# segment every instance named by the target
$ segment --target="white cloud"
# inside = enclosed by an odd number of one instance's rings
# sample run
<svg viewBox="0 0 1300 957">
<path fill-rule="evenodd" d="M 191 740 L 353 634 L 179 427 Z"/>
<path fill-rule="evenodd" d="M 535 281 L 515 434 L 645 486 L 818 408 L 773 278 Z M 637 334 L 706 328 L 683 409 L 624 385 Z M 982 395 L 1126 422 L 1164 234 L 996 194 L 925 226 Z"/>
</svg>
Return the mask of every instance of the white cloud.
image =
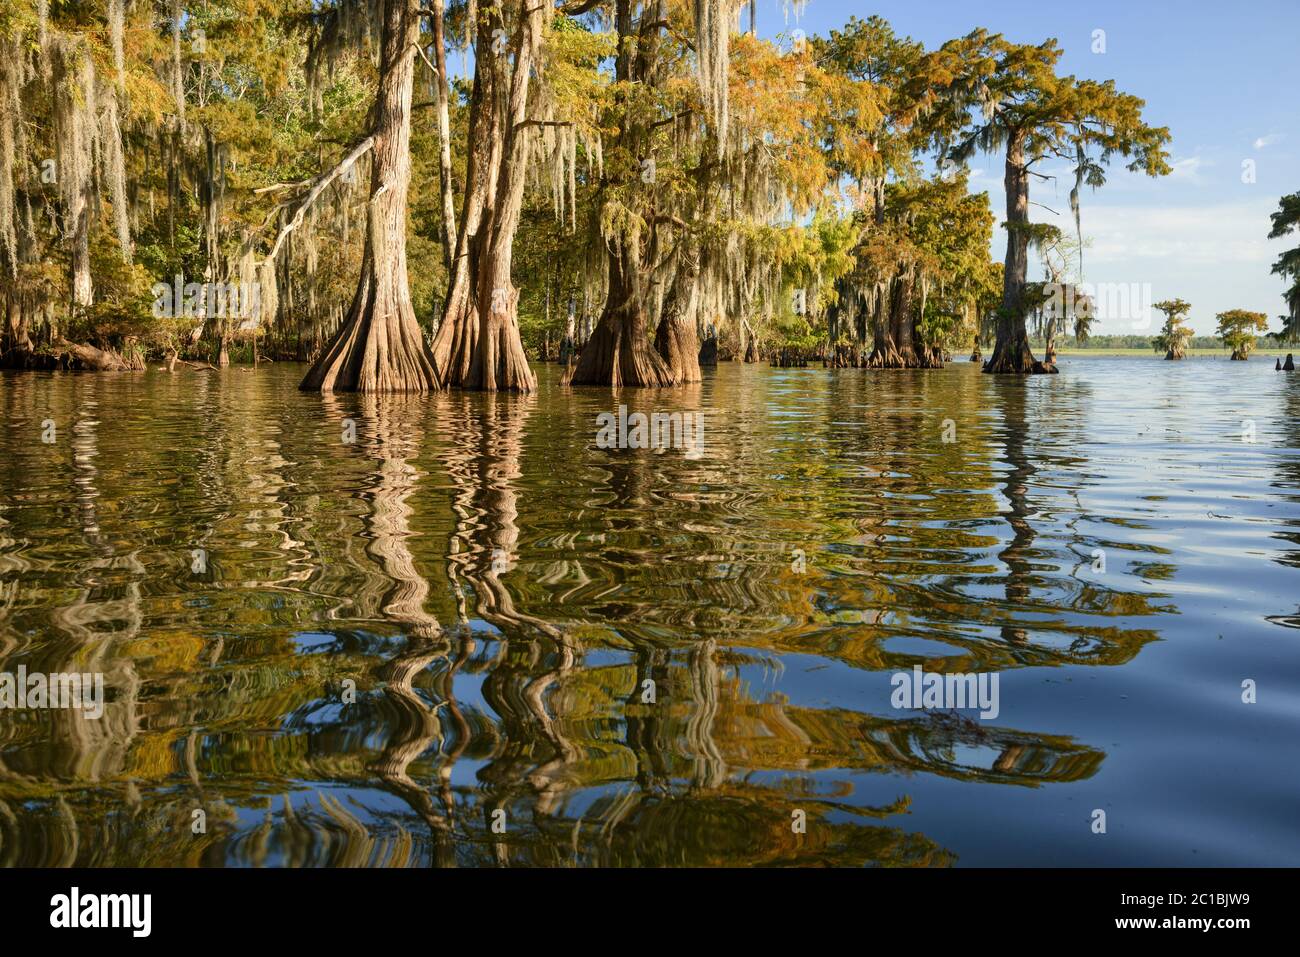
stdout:
<svg viewBox="0 0 1300 957">
<path fill-rule="evenodd" d="M 1083 206 L 1084 233 L 1093 239 L 1092 257 L 1094 262 L 1128 263 L 1135 259 L 1170 259 L 1190 268 L 1234 262 L 1269 263 L 1274 256 L 1266 238 L 1272 202 L 1251 202 L 1188 206 L 1143 207 Z M 1058 224 L 1064 228 L 1069 220 L 1061 216 Z"/>
<path fill-rule="evenodd" d="M 1083 235 L 1090 244 L 1084 251 L 1084 279 L 1091 284 L 1108 283 L 1149 284 L 1153 300 L 1180 296 L 1193 304 L 1192 325 L 1199 333 L 1212 333 L 1215 313 L 1237 307 L 1263 310 L 1272 317 L 1282 311 L 1282 284 L 1270 269 L 1285 244 L 1268 240 L 1269 214 L 1277 208 L 1274 199 L 1183 205 L 1138 206 L 1090 205 L 1085 194 L 1081 210 Z M 1052 223 L 1071 236 L 1076 228 L 1067 206 L 1055 216 L 1037 205 L 1030 215 L 1034 221 Z M 1137 323 L 1103 320 L 1096 332 L 1149 334 L 1149 329 Z M 992 256 L 1001 261 L 1006 243 L 1005 229 L 996 229 L 992 246 Z M 1031 257 L 1030 278 L 1036 278 L 1041 270 L 1035 257 Z"/>
<path fill-rule="evenodd" d="M 1170 164 L 1172 170 L 1168 177 L 1172 180 L 1199 184 L 1205 182 L 1201 174 L 1203 169 L 1213 166 L 1214 162 L 1199 156 L 1173 160 Z"/>
<path fill-rule="evenodd" d="M 1283 134 L 1271 133 L 1258 138 L 1254 142 L 1254 149 L 1262 149 L 1278 143 L 1284 139 Z"/>
</svg>

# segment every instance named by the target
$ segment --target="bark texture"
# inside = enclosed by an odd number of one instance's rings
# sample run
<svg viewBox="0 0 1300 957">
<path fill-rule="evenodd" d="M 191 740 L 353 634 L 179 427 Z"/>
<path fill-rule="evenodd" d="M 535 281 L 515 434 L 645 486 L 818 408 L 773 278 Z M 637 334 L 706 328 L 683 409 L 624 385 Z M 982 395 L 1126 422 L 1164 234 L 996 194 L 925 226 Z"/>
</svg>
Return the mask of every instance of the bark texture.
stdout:
<svg viewBox="0 0 1300 957">
<path fill-rule="evenodd" d="M 1029 236 L 1028 232 L 1029 174 L 1025 159 L 1023 134 L 1013 134 L 1007 144 L 1004 179 L 1007 205 L 1006 218 L 1008 237 L 1004 268 L 1003 302 L 998 314 L 995 345 L 992 355 L 982 368 L 985 373 L 1024 374 L 1057 371 L 1035 359 L 1028 339 L 1024 299 L 1028 262 Z"/>
<path fill-rule="evenodd" d="M 691 316 L 690 300 L 698 274 L 697 269 L 691 266 L 680 269 L 665 303 L 662 316 L 656 333 L 655 348 L 666 364 L 675 382 L 679 384 L 695 383 L 702 380 L 699 355 L 700 348 L 694 322 Z"/>
<path fill-rule="evenodd" d="M 667 387 L 675 384 L 673 373 L 660 354 L 652 348 L 648 335 L 648 321 L 638 251 L 629 251 L 620 244 L 620 249 L 610 253 L 609 293 L 600 320 L 579 357 L 571 381 L 574 385 L 597 385 Z"/>
<path fill-rule="evenodd" d="M 345 319 L 300 384 L 304 391 L 421 392 L 436 390 L 441 384 L 436 365 L 413 312 L 408 281 L 405 238 L 408 189 L 411 175 L 410 134 L 415 45 L 418 41 L 418 8 L 413 0 L 383 0 L 380 81 L 374 111 L 374 135 L 371 190 L 367 218 L 367 238 L 357 290 Z"/>
<path fill-rule="evenodd" d="M 508 56 L 499 49 L 498 38 L 506 28 L 501 9 L 486 3 L 477 7 L 474 84 L 471 92 L 466 189 L 444 315 L 431 349 L 448 385 L 487 391 L 533 391 L 537 381 L 529 367 L 518 329 L 518 291 L 511 278 L 513 244 L 522 208 L 529 127 L 526 121 L 529 84 L 541 43 L 542 6 L 520 7 Z"/>
</svg>

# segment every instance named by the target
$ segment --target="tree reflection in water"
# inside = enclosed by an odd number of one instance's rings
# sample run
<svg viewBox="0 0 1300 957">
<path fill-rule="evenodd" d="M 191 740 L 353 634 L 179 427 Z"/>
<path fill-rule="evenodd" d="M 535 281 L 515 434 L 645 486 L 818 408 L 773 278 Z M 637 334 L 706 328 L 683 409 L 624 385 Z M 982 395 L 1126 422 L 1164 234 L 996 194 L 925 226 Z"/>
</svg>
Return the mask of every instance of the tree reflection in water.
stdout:
<svg viewBox="0 0 1300 957">
<path fill-rule="evenodd" d="M 1082 780 L 1097 772 L 1103 753 L 1066 737 L 974 723 L 943 714 L 861 710 L 766 691 L 752 676 L 778 674 L 786 656 L 809 648 L 877 684 L 916 659 L 886 646 L 894 615 L 882 609 L 920 577 L 888 565 L 902 525 L 857 503 L 862 486 L 823 479 L 837 493 L 811 505 L 810 521 L 854 548 L 793 577 L 783 548 L 754 555 L 743 520 L 756 498 L 726 494 L 732 471 L 759 472 L 771 441 L 760 434 L 713 434 L 725 446 L 711 460 L 687 461 L 678 454 L 609 453 L 580 478 L 584 520 L 545 556 L 525 531 L 548 502 L 529 502 L 531 476 L 584 454 L 547 445 L 582 425 L 548 423 L 544 396 L 451 395 L 319 398 L 291 415 L 267 380 L 256 380 L 238 405 L 215 389 L 190 398 L 202 419 L 175 421 L 177 452 L 100 447 L 92 395 L 78 399 L 65 489 L 81 582 L 71 588 L 61 568 L 29 561 L 27 586 L 0 635 L 2 663 L 106 670 L 113 693 L 103 722 L 60 711 L 31 724 L 0 717 L 0 862 L 7 864 L 487 865 L 874 864 L 948 865 L 956 856 L 905 826 L 910 797 L 875 798 L 870 779 L 912 775 L 1019 786 Z M 999 397 L 1011 540 L 1002 550 L 1006 606 L 1033 606 L 1035 579 L 1023 398 Z M 168 518 L 184 531 L 123 548 L 132 515 L 100 509 L 105 457 L 118 484 L 128 456 L 187 483 L 159 494 L 184 508 Z M 1005 624 L 1003 652 L 967 630 L 950 636 L 964 654 L 937 663 L 947 671 L 984 661 L 1004 667 L 1047 660 L 1021 625 Z M 899 433 L 872 434 L 881 473 L 898 472 L 897 493 L 939 482 L 927 469 L 969 468 L 967 461 L 911 461 Z M 210 571 L 163 588 L 152 569 L 199 542 L 210 551 Z M 1144 636 L 1118 632 L 1095 643 L 1121 659 L 1141 646 Z M 835 623 L 856 589 L 862 614 L 851 624 Z M 359 426 L 355 446 L 337 441 L 348 418 Z M 7 523 L 0 533 L 21 542 L 35 530 Z M 997 619 L 972 600 L 966 620 Z M 808 814 L 806 834 L 791 829 L 793 811 Z M 194 811 L 205 812 L 206 832 L 193 832 Z M 675 502 L 686 518 L 658 519 Z M 680 401 L 706 403 L 700 385 Z"/>
</svg>

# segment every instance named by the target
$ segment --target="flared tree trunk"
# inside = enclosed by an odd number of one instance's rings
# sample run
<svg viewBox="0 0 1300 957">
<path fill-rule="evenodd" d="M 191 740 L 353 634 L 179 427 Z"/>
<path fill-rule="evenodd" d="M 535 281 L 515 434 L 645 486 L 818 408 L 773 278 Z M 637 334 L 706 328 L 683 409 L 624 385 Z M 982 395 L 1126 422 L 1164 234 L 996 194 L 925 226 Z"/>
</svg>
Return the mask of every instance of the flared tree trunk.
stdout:
<svg viewBox="0 0 1300 957">
<path fill-rule="evenodd" d="M 368 208 L 366 245 L 356 292 L 347 316 L 300 384 L 304 391 L 421 392 L 436 390 L 441 384 L 434 358 L 417 323 L 410 296 L 406 257 L 407 196 L 411 172 L 410 129 L 415 46 L 418 41 L 418 7 L 415 0 L 382 0 L 381 65 L 379 87 L 373 112 L 374 128 L 371 192 Z"/>
<path fill-rule="evenodd" d="M 699 357 L 700 348 L 693 324 L 683 319 L 679 312 L 666 312 L 657 330 L 655 348 L 667 365 L 678 385 L 702 381 Z"/>
<path fill-rule="evenodd" d="M 891 309 L 892 331 L 899 367 L 904 368 L 915 368 L 920 364 L 917 356 L 914 342 L 915 334 L 915 318 L 913 314 L 913 296 L 915 279 L 909 270 L 895 281 L 894 299 Z"/>
<path fill-rule="evenodd" d="M 1008 140 L 1005 167 L 1007 246 L 1004 264 L 1004 281 L 1003 302 L 998 315 L 995 346 L 990 359 L 984 364 L 983 371 L 989 373 L 1027 374 L 1049 370 L 1034 359 L 1027 334 L 1024 299 L 1028 262 L 1029 235 L 1028 231 L 1029 173 L 1025 163 L 1023 134 L 1015 134 Z"/>
<path fill-rule="evenodd" d="M 919 350 L 918 367 L 925 369 L 943 369 L 946 363 L 944 349 L 939 345 L 925 345 Z"/>
<path fill-rule="evenodd" d="M 917 368 L 920 364 L 914 344 L 914 318 L 912 314 L 913 290 L 914 281 L 909 271 L 901 270 L 890 283 L 888 298 L 880 297 L 878 309 L 888 308 L 887 314 L 876 316 L 873 325 L 873 350 L 867 361 L 867 367 L 879 369 Z"/>
<path fill-rule="evenodd" d="M 525 9 L 523 5 L 516 29 L 512 73 L 507 84 L 504 73 L 508 60 L 500 56 L 489 56 L 489 68 L 494 74 L 494 87 L 510 89 L 505 111 L 496 127 L 496 134 L 502 141 L 499 170 L 495 179 L 496 192 L 479 229 L 482 245 L 477 261 L 479 272 L 477 291 L 479 332 L 464 385 L 469 390 L 530 392 L 536 389 L 536 380 L 528 364 L 519 331 L 518 316 L 519 291 L 512 282 L 512 252 L 522 207 L 529 128 L 525 125 L 530 77 L 541 40 L 541 5 Z M 503 27 L 495 26 L 486 34 L 490 36 Z"/>
<path fill-rule="evenodd" d="M 526 105 L 531 74 L 541 40 L 541 6 L 524 9 L 517 24 L 510 56 L 499 55 L 493 47 L 505 26 L 498 8 L 485 4 L 478 8 L 474 89 L 472 93 L 466 198 L 443 318 L 431 349 L 448 385 L 487 391 L 533 391 L 537 381 L 528 365 L 518 326 L 518 292 L 511 279 L 513 245 L 522 206 L 527 148 Z"/>
<path fill-rule="evenodd" d="M 26 368 L 31 363 L 33 354 L 33 343 L 31 337 L 29 315 L 22 297 L 17 290 L 11 287 L 6 297 L 6 324 L 3 338 L 0 338 L 0 367 L 9 368 Z"/>
<path fill-rule="evenodd" d="M 646 253 L 656 245 L 632 234 L 626 234 L 609 242 L 608 293 L 600 319 L 580 355 L 570 383 L 578 385 L 642 386 L 659 387 L 675 385 L 674 372 L 654 348 L 647 333 L 650 265 Z M 637 4 L 630 0 L 615 0 L 614 24 L 619 40 L 613 76 L 624 87 L 655 86 L 661 24 L 654 12 L 663 10 L 663 4 Z M 606 117 L 619 127 L 612 146 L 634 157 L 646 156 L 651 145 L 651 125 L 646 111 L 626 102 L 617 102 Z M 637 212 L 653 218 L 654 189 L 636 183 L 632 172 L 605 166 L 617 178 L 605 185 L 626 189 Z M 641 12 L 641 24 L 634 22 L 638 6 Z"/>
<path fill-rule="evenodd" d="M 874 308 L 875 314 L 872 323 L 872 350 L 866 361 L 867 367 L 875 369 L 897 367 L 895 360 L 896 350 L 894 346 L 892 325 L 887 314 L 883 314 L 887 300 L 883 297 L 877 297 Z"/>
<path fill-rule="evenodd" d="M 469 375 L 479 332 L 477 317 L 477 236 L 489 196 L 494 192 L 502 144 L 496 135 L 494 71 L 490 68 L 490 59 L 481 55 L 476 41 L 475 70 L 471 93 L 464 198 L 442 318 L 431 347 L 436 364 L 447 386 L 462 387 Z M 477 32 L 491 31 L 486 20 L 490 12 L 485 4 L 478 12 Z"/>
<path fill-rule="evenodd" d="M 620 242 L 610 254 L 608 295 L 599 322 L 581 353 L 570 381 L 576 385 L 593 385 L 665 387 L 676 384 L 672 370 L 651 344 L 648 335 L 648 321 L 639 250 Z"/>
<path fill-rule="evenodd" d="M 694 263 L 680 270 L 676 276 L 656 332 L 655 349 L 665 362 L 676 383 L 684 384 L 702 381 L 699 356 L 700 347 L 692 314 L 691 299 L 699 270 Z"/>
</svg>

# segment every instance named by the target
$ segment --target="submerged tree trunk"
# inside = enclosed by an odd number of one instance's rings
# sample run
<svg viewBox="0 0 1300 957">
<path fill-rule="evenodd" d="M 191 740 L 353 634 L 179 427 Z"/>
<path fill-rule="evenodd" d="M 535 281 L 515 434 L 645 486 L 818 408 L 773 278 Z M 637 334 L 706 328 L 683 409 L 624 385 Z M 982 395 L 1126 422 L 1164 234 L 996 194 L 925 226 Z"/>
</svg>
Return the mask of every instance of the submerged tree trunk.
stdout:
<svg viewBox="0 0 1300 957">
<path fill-rule="evenodd" d="M 691 302 L 698 277 L 698 265 L 694 263 L 679 271 L 669 294 L 655 338 L 655 349 L 664 360 L 675 381 L 679 384 L 700 382 L 702 378 L 700 367 L 700 347 L 692 314 Z"/>
<path fill-rule="evenodd" d="M 383 0 L 380 83 L 373 112 L 374 126 L 372 176 L 366 244 L 357 288 L 348 314 L 300 385 L 305 391 L 422 392 L 438 389 L 440 380 L 434 358 L 424 340 L 411 303 L 406 260 L 406 226 L 407 196 L 411 172 L 410 143 L 411 104 L 414 75 L 414 49 L 418 39 L 418 8 L 414 0 Z"/>
<path fill-rule="evenodd" d="M 941 369 L 945 367 L 946 359 L 943 347 L 939 345 L 926 345 L 921 347 L 918 360 L 918 367 L 925 369 Z"/>
<path fill-rule="evenodd" d="M 536 388 L 536 380 L 528 365 L 518 326 L 518 290 L 512 282 L 512 251 L 522 206 L 529 130 L 526 122 L 528 87 L 541 40 L 541 5 L 521 10 L 509 57 L 494 49 L 505 26 L 499 9 L 486 3 L 477 9 L 475 85 L 471 98 L 470 135 L 466 198 L 443 320 L 433 344 L 433 354 L 449 385 L 486 391 L 509 390 L 527 392 Z"/>
<path fill-rule="evenodd" d="M 741 326 L 745 341 L 745 345 L 742 358 L 745 363 L 756 363 L 760 361 L 760 355 L 756 336 L 751 325 L 746 318 L 742 318 L 741 322 Z"/>
<path fill-rule="evenodd" d="M 133 371 L 135 366 L 116 353 L 99 349 L 89 345 L 73 343 L 63 339 L 56 345 L 65 351 L 83 368 L 93 371 Z"/>
<path fill-rule="evenodd" d="M 664 360 L 677 383 L 682 384 L 702 381 L 699 356 L 700 348 L 693 325 L 681 318 L 680 314 L 666 313 L 661 321 L 656 335 L 655 348 Z"/>
<path fill-rule="evenodd" d="M 10 283 L 6 297 L 6 323 L 3 337 L 0 337 L 0 367 L 19 369 L 28 367 L 33 362 L 33 344 L 30 333 L 30 324 L 27 305 L 17 289 Z"/>
<path fill-rule="evenodd" d="M 716 367 L 718 363 L 718 340 L 715 333 L 711 333 L 704 340 L 700 348 L 698 358 L 700 367 Z"/>
<path fill-rule="evenodd" d="M 1024 299 L 1028 262 L 1029 235 L 1028 231 L 1029 175 L 1024 153 L 1024 134 L 1014 134 L 1008 141 L 1005 168 L 1007 248 L 1005 256 L 1003 302 L 998 314 L 993 354 L 983 367 L 983 372 L 1021 374 L 1054 371 L 1035 360 L 1027 335 Z"/>
<path fill-rule="evenodd" d="M 579 385 L 643 386 L 673 386 L 677 381 L 672 370 L 648 339 L 648 297 L 653 264 L 646 261 L 648 252 L 657 246 L 632 231 L 609 239 L 608 293 L 599 322 L 580 355 L 570 382 Z M 637 4 L 630 0 L 616 0 L 614 21 L 619 40 L 614 75 L 620 86 L 654 85 L 662 23 L 656 15 L 663 4 Z M 644 110 L 626 102 L 617 102 L 609 117 L 619 126 L 615 144 L 637 158 L 646 154 L 651 142 L 651 120 Z M 625 188 L 640 201 L 634 205 L 639 213 L 650 213 L 653 192 L 635 181 L 632 171 L 619 169 L 609 186 Z M 634 22 L 638 5 L 641 11 L 641 23 Z"/>
<path fill-rule="evenodd" d="M 676 380 L 668 364 L 651 346 L 648 336 L 648 320 L 640 264 L 640 251 L 620 242 L 609 258 L 609 291 L 601 318 L 578 359 L 571 382 L 576 385 L 640 386 L 660 387 L 674 385 Z"/>
</svg>

